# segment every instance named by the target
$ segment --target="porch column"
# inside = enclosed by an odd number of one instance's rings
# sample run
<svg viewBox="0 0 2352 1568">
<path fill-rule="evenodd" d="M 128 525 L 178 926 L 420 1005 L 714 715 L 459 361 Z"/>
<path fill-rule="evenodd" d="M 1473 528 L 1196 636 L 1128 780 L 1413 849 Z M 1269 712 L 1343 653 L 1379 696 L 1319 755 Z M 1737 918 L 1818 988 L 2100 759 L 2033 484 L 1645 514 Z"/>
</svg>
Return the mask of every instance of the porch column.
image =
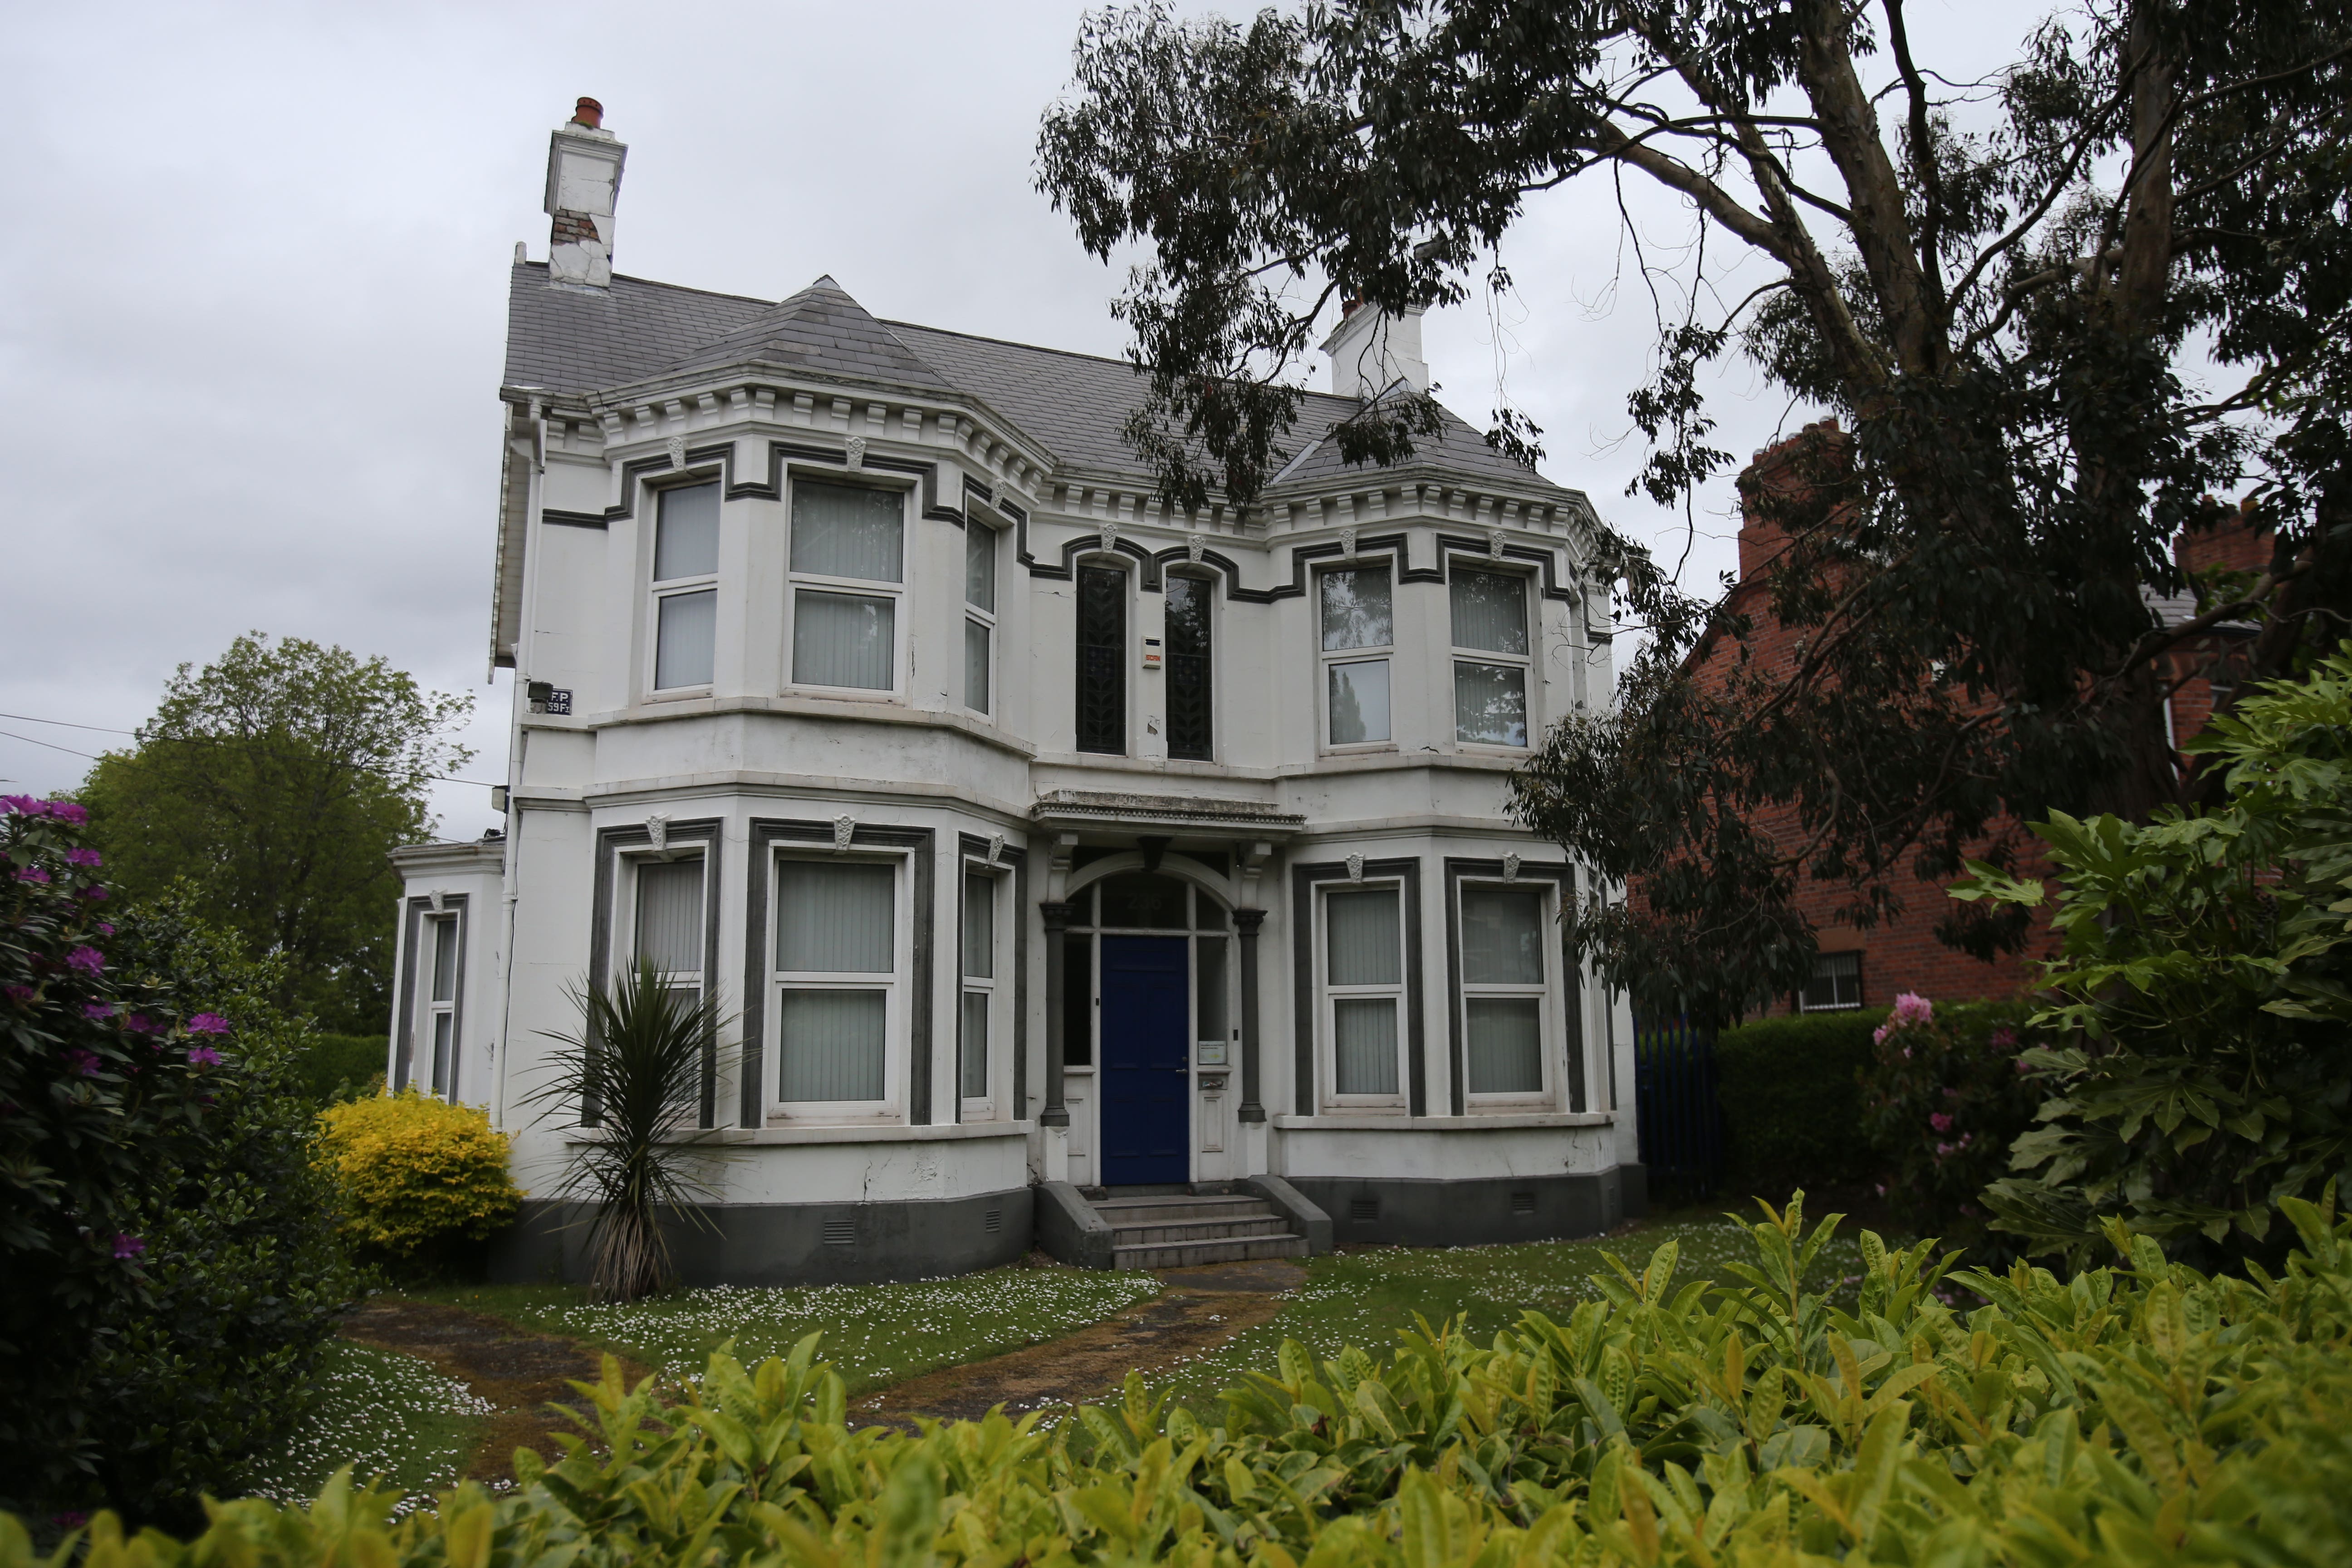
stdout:
<svg viewBox="0 0 2352 1568">
<path fill-rule="evenodd" d="M 1240 944 L 1242 1063 L 1242 1100 L 1238 1118 L 1244 1124 L 1263 1123 L 1267 1118 L 1260 1100 L 1258 939 L 1266 910 L 1243 908 L 1234 911 Z"/>
<path fill-rule="evenodd" d="M 1066 1129 L 1070 1121 L 1065 1104 L 1065 1012 L 1066 935 L 1071 910 L 1067 902 L 1045 901 L 1039 905 L 1045 931 L 1045 997 L 1047 1007 L 1045 1036 L 1045 1102 L 1038 1121 L 1043 1127 Z"/>
</svg>

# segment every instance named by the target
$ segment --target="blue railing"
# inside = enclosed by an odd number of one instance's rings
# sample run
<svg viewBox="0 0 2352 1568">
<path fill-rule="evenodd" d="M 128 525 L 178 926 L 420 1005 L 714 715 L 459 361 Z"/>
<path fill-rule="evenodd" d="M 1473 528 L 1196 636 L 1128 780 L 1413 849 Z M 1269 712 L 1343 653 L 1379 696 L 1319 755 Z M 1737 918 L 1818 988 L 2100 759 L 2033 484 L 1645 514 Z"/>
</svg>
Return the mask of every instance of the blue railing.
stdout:
<svg viewBox="0 0 2352 1568">
<path fill-rule="evenodd" d="M 1635 1017 L 1637 1121 L 1642 1159 L 1652 1200 L 1700 1201 L 1714 1197 L 1723 1162 L 1723 1137 L 1713 1029 L 1693 1026 L 1685 1017 L 1657 1021 Z"/>
</svg>

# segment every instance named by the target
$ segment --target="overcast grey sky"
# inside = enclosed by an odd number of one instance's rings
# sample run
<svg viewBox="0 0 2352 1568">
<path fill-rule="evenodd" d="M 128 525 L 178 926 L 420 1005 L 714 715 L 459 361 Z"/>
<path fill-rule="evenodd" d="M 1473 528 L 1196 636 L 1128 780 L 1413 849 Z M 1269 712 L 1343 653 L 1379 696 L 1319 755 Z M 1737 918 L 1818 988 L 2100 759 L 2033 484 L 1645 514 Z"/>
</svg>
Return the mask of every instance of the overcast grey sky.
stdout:
<svg viewBox="0 0 2352 1568">
<path fill-rule="evenodd" d="M 616 228 L 621 271 L 698 287 L 778 299 L 828 271 L 877 315 L 1113 355 L 1125 341 L 1105 307 L 1118 280 L 1086 256 L 1031 183 L 1037 118 L 1064 84 L 1081 6 L 1071 0 L 876 5 L 763 4 L 43 5 L 0 3 L 0 89 L 9 106 L 0 174 L 0 462 L 10 479 L 5 611 L 0 613 L 0 712 L 128 730 L 150 713 L 173 666 L 212 658 L 244 629 L 307 637 L 386 658 L 432 686 L 478 696 L 471 779 L 502 777 L 506 691 L 485 672 L 507 265 L 517 239 L 544 258 L 548 222 L 540 210 L 547 132 L 588 93 L 631 149 Z M 1601 186 L 1547 197 L 1506 249 L 1520 298 L 1499 320 L 1479 307 L 1431 318 L 1426 349 L 1449 403 L 1477 425 L 1493 406 L 1498 328 L 1512 395 L 1546 428 L 1550 478 L 1586 489 L 1612 522 L 1681 556 L 1682 521 L 1621 493 L 1641 454 L 1622 412 L 1652 340 L 1648 298 L 1618 276 L 1621 222 Z M 1917 49 L 1955 76 L 2003 60 L 2037 5 L 1914 0 Z M 94 752 L 121 738 L 5 718 L 0 735 L 0 776 L 8 791 L 70 786 Z M 1738 367 L 1720 383 L 1723 446 L 1745 453 L 1790 415 Z M 1703 586 L 1731 563 L 1728 481 L 1702 511 L 1685 580 Z M 436 796 L 445 833 L 471 837 L 494 821 L 486 790 L 451 784 Z M 1661 240 L 1680 237 L 1676 215 L 1656 203 L 1638 215 Z"/>
</svg>

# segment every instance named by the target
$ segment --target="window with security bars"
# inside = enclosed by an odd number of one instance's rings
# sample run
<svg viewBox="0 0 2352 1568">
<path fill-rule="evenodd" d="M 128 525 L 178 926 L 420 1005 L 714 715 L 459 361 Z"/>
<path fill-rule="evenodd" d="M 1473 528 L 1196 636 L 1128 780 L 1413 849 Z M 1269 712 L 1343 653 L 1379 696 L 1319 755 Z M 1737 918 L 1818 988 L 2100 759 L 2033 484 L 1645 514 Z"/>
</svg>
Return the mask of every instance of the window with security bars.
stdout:
<svg viewBox="0 0 2352 1568">
<path fill-rule="evenodd" d="M 1801 1011 L 1809 1012 L 1854 1010 L 1862 1007 L 1862 954 L 1857 952 L 1816 954 L 1811 974 L 1801 995 Z"/>
<path fill-rule="evenodd" d="M 1517 574 L 1454 565 L 1450 574 L 1449 587 L 1457 741 L 1464 743 L 1523 748 L 1528 745 L 1528 690 L 1530 661 L 1527 579 Z"/>
<path fill-rule="evenodd" d="M 1391 742 L 1391 653 L 1394 641 L 1392 587 L 1390 563 L 1381 560 L 1377 565 L 1325 571 L 1318 581 L 1320 647 L 1325 673 L 1327 742 L 1335 747 Z"/>
<path fill-rule="evenodd" d="M 709 689 L 714 678 L 719 504 L 719 486 L 710 483 L 662 490 L 656 499 L 654 551 L 651 570 L 651 626 L 654 658 L 652 686 L 656 691 L 694 691 Z"/>
<path fill-rule="evenodd" d="M 887 1099 L 888 1040 L 903 1001 L 895 913 L 899 865 L 897 860 L 780 858 L 776 874 L 774 984 L 777 991 L 778 1100 L 794 1106 L 825 1105 L 871 1114 Z"/>
<path fill-rule="evenodd" d="M 1342 1100 L 1397 1100 L 1401 1096 L 1405 979 L 1402 946 L 1402 889 L 1393 885 L 1330 890 L 1324 895 L 1322 963 L 1327 1029 L 1330 1051 L 1332 1092 Z"/>
<path fill-rule="evenodd" d="M 1545 949 L 1546 918 L 1542 891 L 1533 888 L 1466 885 L 1461 889 L 1457 911 L 1465 1085 L 1469 1096 L 1538 1097 L 1545 1089 L 1545 1049 L 1549 970 Z"/>
<path fill-rule="evenodd" d="M 792 489 L 790 565 L 792 583 L 791 680 L 797 687 L 884 692 L 897 689 L 897 626 L 903 581 L 905 491 L 795 479 Z"/>
<path fill-rule="evenodd" d="M 1076 576 L 1076 749 L 1083 752 L 1124 755 L 1127 747 L 1126 679 L 1126 573 L 1115 568 L 1080 565 Z"/>
<path fill-rule="evenodd" d="M 966 873 L 961 916 L 961 1005 L 959 1038 L 960 1093 L 967 1117 L 985 1117 L 991 1101 L 991 1034 L 996 988 L 996 910 L 998 878 L 976 869 Z"/>
<path fill-rule="evenodd" d="M 999 538 L 995 531 L 980 520 L 975 507 L 965 531 L 966 572 L 964 638 L 965 668 L 964 706 L 974 712 L 987 714 L 992 710 L 992 658 L 996 621 L 996 562 Z"/>
<path fill-rule="evenodd" d="M 1212 712 L 1212 583 L 1199 576 L 1171 574 L 1165 580 L 1165 659 L 1170 756 L 1181 759 L 1210 760 L 1213 758 Z"/>
</svg>

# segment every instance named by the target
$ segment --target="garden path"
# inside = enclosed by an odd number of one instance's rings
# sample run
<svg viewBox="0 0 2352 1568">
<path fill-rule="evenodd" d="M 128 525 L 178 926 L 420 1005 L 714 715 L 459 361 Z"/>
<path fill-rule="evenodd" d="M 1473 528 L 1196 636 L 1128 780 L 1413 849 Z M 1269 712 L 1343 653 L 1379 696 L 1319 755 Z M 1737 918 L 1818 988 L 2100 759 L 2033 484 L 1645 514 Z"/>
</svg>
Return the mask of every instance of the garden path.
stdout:
<svg viewBox="0 0 2352 1568">
<path fill-rule="evenodd" d="M 1115 1396 L 1130 1368 L 1150 1374 L 1174 1366 L 1275 1317 L 1285 1295 L 1305 1281 L 1307 1270 L 1293 1262 L 1270 1260 L 1161 1270 L 1162 1293 L 1076 1333 L 973 1363 L 935 1371 L 859 1400 L 849 1412 L 852 1425 L 911 1426 L 915 1415 L 975 1420 L 1001 1403 L 1011 1415 Z"/>
</svg>

